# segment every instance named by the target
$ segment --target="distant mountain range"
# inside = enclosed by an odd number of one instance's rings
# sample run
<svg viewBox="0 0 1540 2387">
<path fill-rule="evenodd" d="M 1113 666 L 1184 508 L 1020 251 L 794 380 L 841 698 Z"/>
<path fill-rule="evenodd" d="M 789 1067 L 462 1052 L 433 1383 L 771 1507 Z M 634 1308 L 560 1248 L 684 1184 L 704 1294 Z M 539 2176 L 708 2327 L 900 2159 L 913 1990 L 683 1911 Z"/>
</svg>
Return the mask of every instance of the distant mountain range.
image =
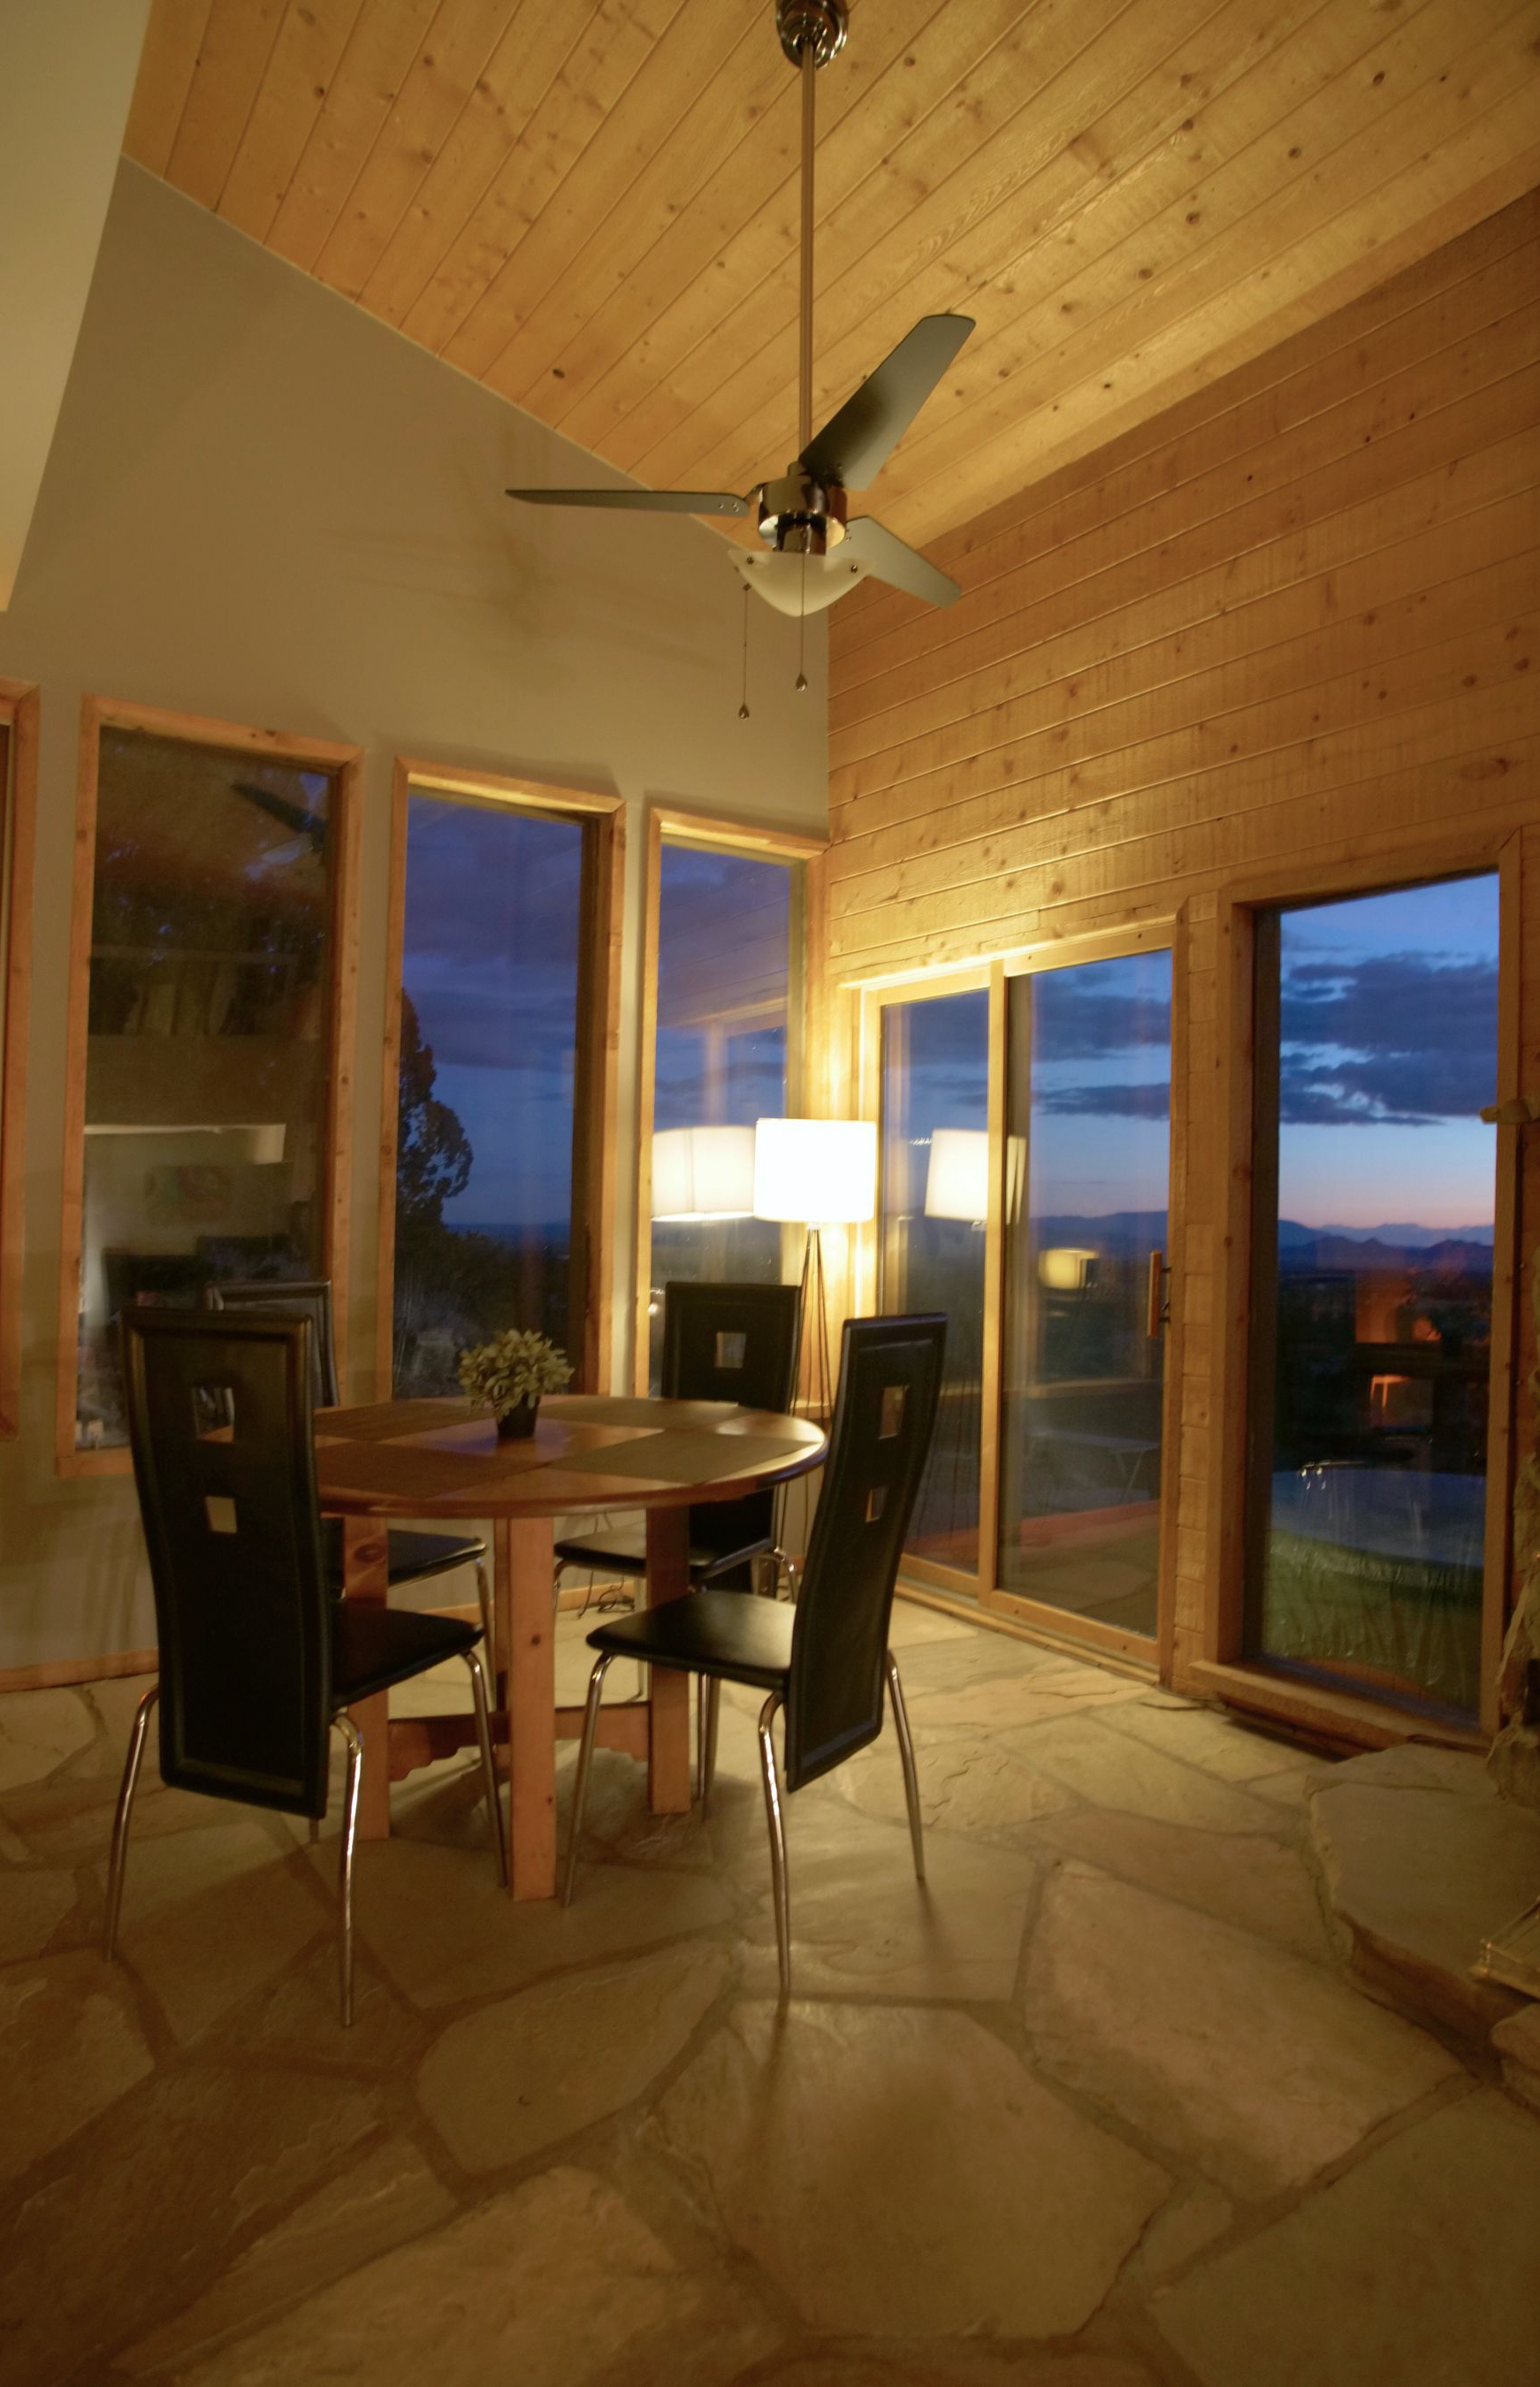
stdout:
<svg viewBox="0 0 1540 2387">
<path fill-rule="evenodd" d="M 1372 1242 L 1401 1249 L 1413 1249 L 1443 1244 L 1483 1244 L 1492 1246 L 1495 1231 L 1491 1223 L 1454 1227 L 1430 1227 L 1415 1222 L 1388 1222 L 1367 1228 L 1330 1223 L 1310 1227 L 1293 1220 L 1280 1220 L 1279 1238 L 1281 1246 L 1329 1238 L 1363 1244 Z"/>
</svg>

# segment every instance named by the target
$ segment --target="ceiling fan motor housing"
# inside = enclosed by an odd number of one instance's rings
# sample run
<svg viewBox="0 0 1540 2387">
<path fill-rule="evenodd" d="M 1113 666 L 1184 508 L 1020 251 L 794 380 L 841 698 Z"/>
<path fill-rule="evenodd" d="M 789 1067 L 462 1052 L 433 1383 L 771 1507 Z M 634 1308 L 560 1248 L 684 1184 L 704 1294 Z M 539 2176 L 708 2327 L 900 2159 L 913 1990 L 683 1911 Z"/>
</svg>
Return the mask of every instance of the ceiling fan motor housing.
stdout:
<svg viewBox="0 0 1540 2387">
<path fill-rule="evenodd" d="M 827 65 L 844 44 L 849 16 L 844 0 L 777 0 L 776 18 L 776 29 L 785 56 L 800 68 L 804 52 L 811 49 L 815 68 Z"/>
<path fill-rule="evenodd" d="M 844 539 L 847 511 L 846 490 L 837 482 L 819 483 L 794 465 L 784 477 L 764 483 L 757 490 L 759 536 L 776 550 L 822 555 Z"/>
</svg>

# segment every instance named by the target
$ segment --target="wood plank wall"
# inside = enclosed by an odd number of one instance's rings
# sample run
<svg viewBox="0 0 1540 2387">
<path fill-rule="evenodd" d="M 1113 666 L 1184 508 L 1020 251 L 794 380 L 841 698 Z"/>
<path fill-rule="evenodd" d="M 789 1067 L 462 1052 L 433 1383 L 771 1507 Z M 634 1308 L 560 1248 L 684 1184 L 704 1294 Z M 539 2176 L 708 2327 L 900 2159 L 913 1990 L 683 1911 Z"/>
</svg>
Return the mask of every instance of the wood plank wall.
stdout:
<svg viewBox="0 0 1540 2387">
<path fill-rule="evenodd" d="M 1189 1121 L 1174 1180 L 1185 1191 L 1180 1299 L 1182 1380 L 1175 1668 L 1215 1655 L 1223 1509 L 1208 1452 L 1218 1363 L 1210 1329 L 1234 1156 L 1214 1097 L 1220 1072 L 1219 925 L 1226 897 L 1335 890 L 1483 836 L 1521 833 L 1523 1063 L 1540 1070 L 1540 673 L 1531 668 L 1540 583 L 1540 194 L 1531 194 L 1390 284 L 931 548 L 965 593 L 941 615 L 866 587 L 831 617 L 831 850 L 826 865 L 830 988 L 1178 914 Z"/>
</svg>

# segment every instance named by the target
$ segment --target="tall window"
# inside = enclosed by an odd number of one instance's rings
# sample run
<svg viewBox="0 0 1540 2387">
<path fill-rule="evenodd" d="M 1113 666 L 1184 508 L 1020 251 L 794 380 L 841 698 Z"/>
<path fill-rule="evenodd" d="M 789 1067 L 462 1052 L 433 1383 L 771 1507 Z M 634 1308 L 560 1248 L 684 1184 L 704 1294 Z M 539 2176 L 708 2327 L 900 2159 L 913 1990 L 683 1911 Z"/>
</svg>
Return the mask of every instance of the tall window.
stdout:
<svg viewBox="0 0 1540 2387">
<path fill-rule="evenodd" d="M 978 1571 L 986 1240 L 989 1196 L 988 1125 L 990 1001 L 987 988 L 886 1006 L 883 1012 L 879 1305 L 883 1313 L 941 1311 L 948 1319 L 943 1378 L 936 1427 L 905 1544 L 911 1556 L 971 1575 Z"/>
<path fill-rule="evenodd" d="M 82 789 L 82 815 L 95 836 L 88 922 L 77 922 L 77 980 L 71 1078 L 83 1092 L 82 1131 L 67 1161 L 80 1202 L 80 1246 L 66 1255 L 74 1368 L 65 1446 L 82 1452 L 113 1449 L 127 1440 L 116 1341 L 118 1312 L 130 1300 L 194 1305 L 220 1280 L 317 1276 L 333 1272 L 334 1118 L 339 767 L 265 738 L 227 743 L 157 734 L 150 717 L 107 713 L 100 722 L 93 783 Z"/>
<path fill-rule="evenodd" d="M 1498 880 L 1489 875 L 1260 915 L 1257 923 L 1257 1099 L 1249 1502 L 1249 1650 L 1252 1657 L 1395 1701 L 1468 1718 L 1478 1710 L 1494 1241 L 1495 1132 L 1477 1115 L 1494 1097 L 1497 1059 Z"/>
<path fill-rule="evenodd" d="M 410 777 L 403 789 L 399 1051 L 396 1079 L 391 1389 L 403 1398 L 457 1392 L 457 1353 L 509 1325 L 540 1330 L 570 1354 L 581 1382 L 591 1375 L 592 1173 L 588 1166 L 602 963 L 594 911 L 601 818 Z"/>
<path fill-rule="evenodd" d="M 800 1061 L 802 865 L 777 855 L 739 851 L 669 830 L 658 844 L 656 897 L 656 1027 L 652 1060 L 649 1332 L 650 1380 L 658 1380 L 663 1289 L 669 1282 L 779 1282 L 783 1274 L 783 1230 L 751 1216 L 753 1133 L 757 1118 L 787 1115 Z"/>
</svg>

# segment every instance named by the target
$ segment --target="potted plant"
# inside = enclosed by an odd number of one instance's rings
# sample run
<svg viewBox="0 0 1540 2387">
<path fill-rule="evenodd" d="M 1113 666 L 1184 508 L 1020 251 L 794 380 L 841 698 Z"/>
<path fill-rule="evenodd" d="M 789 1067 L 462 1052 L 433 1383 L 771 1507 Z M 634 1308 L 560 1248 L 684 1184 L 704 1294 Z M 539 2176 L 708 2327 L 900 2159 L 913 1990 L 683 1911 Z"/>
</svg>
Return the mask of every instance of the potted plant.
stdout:
<svg viewBox="0 0 1540 2387">
<path fill-rule="evenodd" d="M 562 1391 L 574 1372 L 564 1355 L 538 1331 L 510 1328 L 483 1345 L 460 1352 L 456 1370 L 462 1387 L 473 1406 L 492 1411 L 499 1439 L 525 1438 L 533 1433 L 541 1395 Z"/>
</svg>

